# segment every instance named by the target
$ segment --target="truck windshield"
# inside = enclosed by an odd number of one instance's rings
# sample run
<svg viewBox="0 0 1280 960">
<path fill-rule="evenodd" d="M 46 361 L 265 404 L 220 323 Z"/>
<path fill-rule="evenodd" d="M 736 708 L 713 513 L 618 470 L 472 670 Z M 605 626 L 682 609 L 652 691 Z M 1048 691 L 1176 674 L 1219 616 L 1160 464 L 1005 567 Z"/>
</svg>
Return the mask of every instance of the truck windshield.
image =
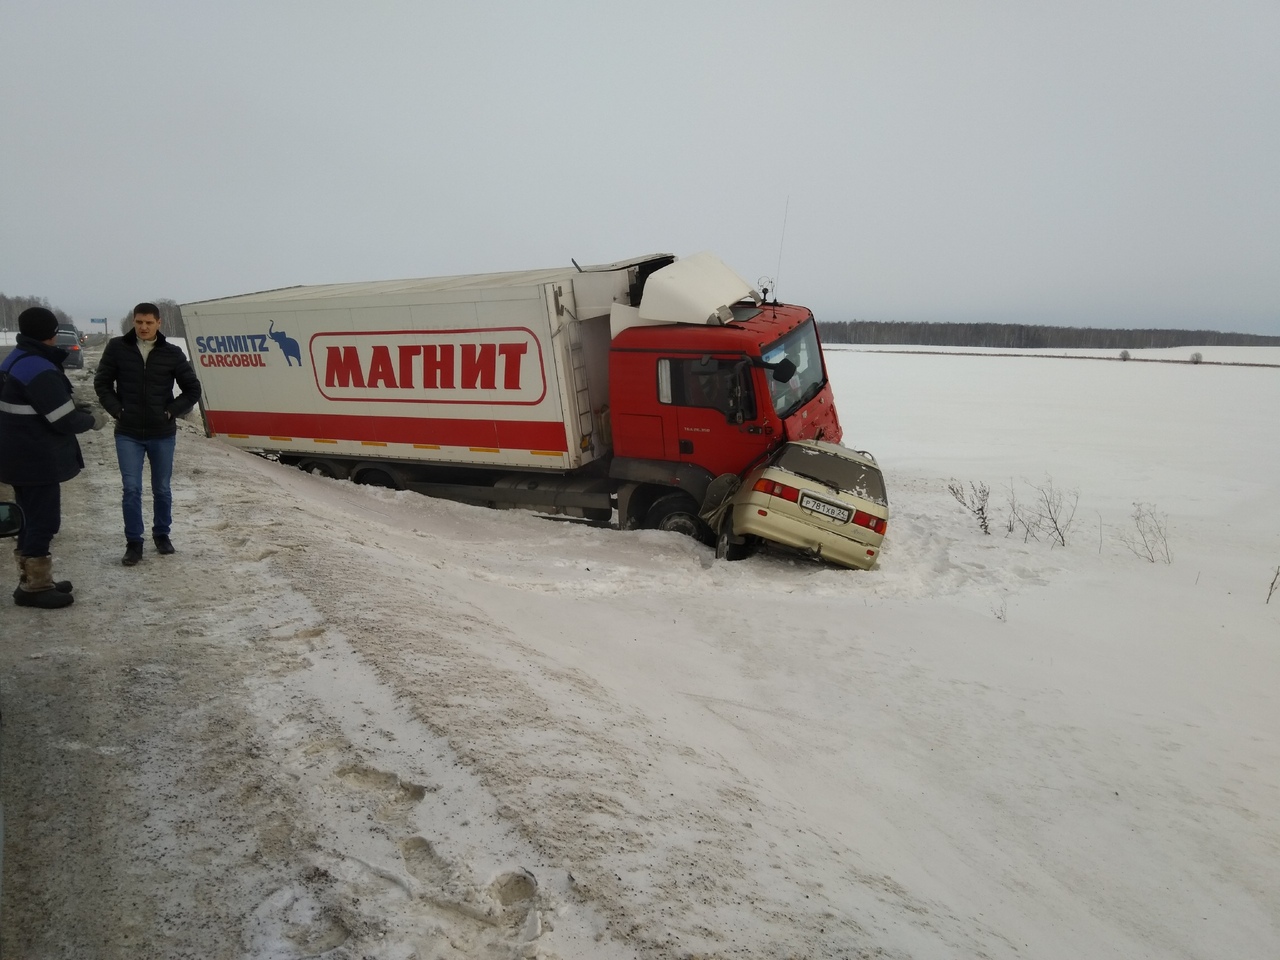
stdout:
<svg viewBox="0 0 1280 960">
<path fill-rule="evenodd" d="M 877 468 L 856 459 L 843 457 L 798 444 L 786 444 L 779 453 L 774 463 L 777 467 L 824 484 L 829 487 L 854 494 L 864 499 L 887 505 L 882 475 Z"/>
<path fill-rule="evenodd" d="M 768 378 L 772 404 L 776 415 L 785 419 L 818 393 L 826 381 L 815 325 L 811 318 L 781 339 L 762 349 L 762 357 L 766 365 L 774 365 L 787 358 L 795 365 L 796 373 L 789 381 L 781 382 L 774 379 L 770 369 Z"/>
</svg>

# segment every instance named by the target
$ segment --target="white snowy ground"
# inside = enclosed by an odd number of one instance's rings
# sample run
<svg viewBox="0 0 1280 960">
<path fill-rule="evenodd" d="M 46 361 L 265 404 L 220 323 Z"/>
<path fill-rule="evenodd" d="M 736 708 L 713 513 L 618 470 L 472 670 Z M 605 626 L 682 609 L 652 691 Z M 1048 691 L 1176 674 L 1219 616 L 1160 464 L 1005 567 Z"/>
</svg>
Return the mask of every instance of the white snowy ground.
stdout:
<svg viewBox="0 0 1280 960">
<path fill-rule="evenodd" d="M 85 437 L 87 471 L 64 488 L 64 529 L 56 546 L 60 575 L 77 580 L 77 604 L 53 614 L 3 606 L 0 680 L 4 711 L 5 955 L 26 957 L 627 958 L 1267 958 L 1280 956 L 1280 594 L 1265 602 L 1280 564 L 1280 369 L 1212 365 L 1229 357 L 1280 364 L 1280 349 L 1203 349 L 1203 365 L 902 354 L 833 347 L 828 356 L 848 445 L 873 451 L 885 469 L 893 514 L 879 568 L 864 574 L 767 553 L 732 565 L 678 535 L 610 530 L 441 502 L 307 476 L 206 440 L 189 424 L 178 446 L 176 556 L 119 567 L 118 481 L 108 434 Z M 1050 488 L 1079 499 L 1065 547 L 1005 535 L 1011 497 L 1024 506 Z M 1135 502 L 1166 521 L 1172 563 L 1150 563 L 1125 546 Z M 990 537 L 946 490 L 952 480 L 991 486 Z"/>
</svg>

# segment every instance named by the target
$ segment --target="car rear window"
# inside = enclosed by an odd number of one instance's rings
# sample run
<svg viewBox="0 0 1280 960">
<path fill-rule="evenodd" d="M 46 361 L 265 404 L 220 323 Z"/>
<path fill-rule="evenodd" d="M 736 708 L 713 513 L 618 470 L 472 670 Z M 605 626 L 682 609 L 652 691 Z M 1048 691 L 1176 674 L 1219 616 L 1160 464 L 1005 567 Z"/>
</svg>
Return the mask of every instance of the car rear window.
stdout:
<svg viewBox="0 0 1280 960">
<path fill-rule="evenodd" d="M 59 332 L 56 336 L 56 343 L 70 345 L 78 344 L 79 341 L 77 336 L 73 333 L 65 332 Z"/>
<path fill-rule="evenodd" d="M 784 446 L 775 463 L 777 467 L 877 503 L 887 505 L 882 474 L 877 468 L 855 459 L 842 457 L 809 447 L 790 444 Z"/>
</svg>

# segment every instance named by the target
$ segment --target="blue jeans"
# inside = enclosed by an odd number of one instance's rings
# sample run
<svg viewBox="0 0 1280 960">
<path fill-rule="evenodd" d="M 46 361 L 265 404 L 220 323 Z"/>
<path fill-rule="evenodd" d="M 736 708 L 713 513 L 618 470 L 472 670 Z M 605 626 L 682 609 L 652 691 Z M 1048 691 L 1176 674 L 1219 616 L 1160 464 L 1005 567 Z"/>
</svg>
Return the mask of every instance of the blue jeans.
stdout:
<svg viewBox="0 0 1280 960">
<path fill-rule="evenodd" d="M 142 542 L 145 530 L 142 509 L 142 472 L 144 456 L 150 463 L 150 477 L 154 506 L 152 536 L 166 536 L 170 533 L 172 518 L 172 496 L 170 483 L 177 435 L 141 440 L 117 433 L 115 439 L 117 456 L 123 483 L 122 505 L 126 539 L 130 542 Z"/>
</svg>

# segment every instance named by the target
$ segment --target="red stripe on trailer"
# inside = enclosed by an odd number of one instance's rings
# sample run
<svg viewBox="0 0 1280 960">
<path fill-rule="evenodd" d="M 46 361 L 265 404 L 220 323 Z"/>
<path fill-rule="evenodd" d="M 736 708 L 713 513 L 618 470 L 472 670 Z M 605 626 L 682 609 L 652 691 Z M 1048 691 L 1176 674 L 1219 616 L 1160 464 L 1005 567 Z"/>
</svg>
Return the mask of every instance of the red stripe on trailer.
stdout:
<svg viewBox="0 0 1280 960">
<path fill-rule="evenodd" d="M 260 413 L 241 411 L 205 411 L 211 432 L 216 434 L 260 436 L 287 435 L 296 439 L 318 438 L 366 443 L 375 442 L 460 447 L 480 447 L 525 450 L 537 449 L 564 452 L 569 450 L 564 424 L 558 421 L 482 420 L 315 414 Z"/>
</svg>

